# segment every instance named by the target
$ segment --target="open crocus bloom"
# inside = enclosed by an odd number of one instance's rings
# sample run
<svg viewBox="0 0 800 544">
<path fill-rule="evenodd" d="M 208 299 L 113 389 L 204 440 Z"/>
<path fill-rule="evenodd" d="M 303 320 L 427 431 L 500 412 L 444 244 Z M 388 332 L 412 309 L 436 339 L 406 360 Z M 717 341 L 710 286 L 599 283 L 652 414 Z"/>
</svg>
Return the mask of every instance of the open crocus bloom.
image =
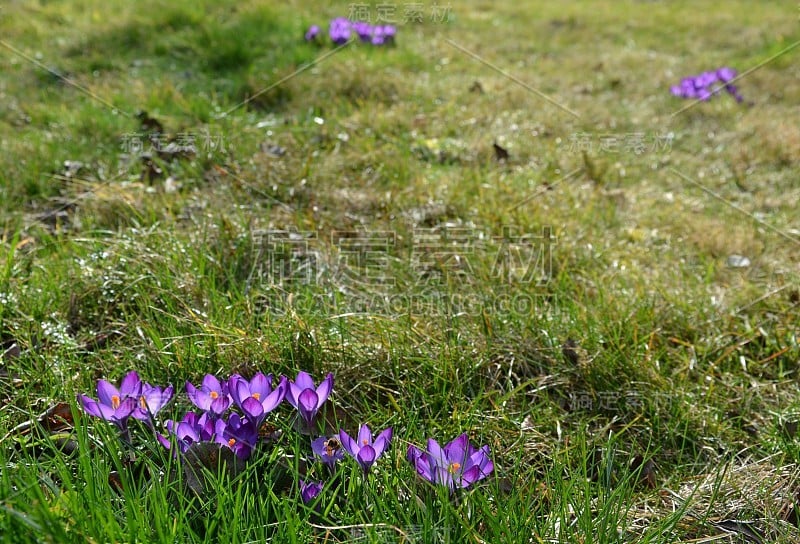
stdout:
<svg viewBox="0 0 800 544">
<path fill-rule="evenodd" d="M 432 483 L 449 487 L 451 491 L 457 488 L 466 488 L 489 475 L 494 469 L 493 463 L 489 456 L 489 447 L 485 445 L 478 450 L 470 443 L 465 432 L 442 448 L 435 439 L 429 439 L 427 452 L 410 445 L 406 457 L 414 466 L 419 476 Z"/>
<path fill-rule="evenodd" d="M 301 370 L 294 381 L 289 383 L 289 388 L 285 399 L 297 410 L 308 428 L 312 426 L 316 417 L 318 411 L 327 400 L 333 388 L 333 374 L 329 373 L 319 386 L 317 387 L 309 374 Z"/>
<path fill-rule="evenodd" d="M 147 421 L 154 417 L 171 399 L 173 395 L 173 388 L 171 385 L 163 389 L 160 387 L 151 385 L 148 383 L 143 383 L 141 392 L 137 401 L 137 406 L 132 415 L 134 418 Z"/>
<path fill-rule="evenodd" d="M 231 400 L 227 390 L 227 384 L 223 384 L 213 375 L 207 374 L 204 378 L 200 388 L 196 388 L 192 383 L 186 381 L 186 392 L 193 404 L 202 410 L 212 413 L 215 416 L 220 416 L 229 407 Z"/>
<path fill-rule="evenodd" d="M 365 424 L 360 427 L 356 440 L 355 440 L 347 434 L 344 430 L 340 430 L 339 435 L 342 447 L 358 462 L 365 474 L 374 462 L 380 457 L 389 446 L 392 436 L 392 427 L 388 428 L 379 434 L 373 442 L 372 434 L 368 426 Z"/>
<path fill-rule="evenodd" d="M 238 375 L 233 375 L 228 381 L 228 390 L 233 400 L 254 424 L 258 429 L 268 413 L 274 410 L 284 399 L 288 385 L 287 377 L 282 377 L 277 387 L 272 389 L 273 378 L 272 374 L 264 376 L 260 371 L 249 381 Z"/>
<path fill-rule="evenodd" d="M 131 371 L 122 379 L 119 389 L 106 380 L 99 380 L 97 384 L 97 391 L 99 402 L 85 395 L 79 395 L 79 400 L 85 412 L 93 416 L 112 422 L 124 430 L 126 426 L 127 419 L 137 407 L 137 403 L 142 391 L 142 383 L 136 371 Z"/>
</svg>

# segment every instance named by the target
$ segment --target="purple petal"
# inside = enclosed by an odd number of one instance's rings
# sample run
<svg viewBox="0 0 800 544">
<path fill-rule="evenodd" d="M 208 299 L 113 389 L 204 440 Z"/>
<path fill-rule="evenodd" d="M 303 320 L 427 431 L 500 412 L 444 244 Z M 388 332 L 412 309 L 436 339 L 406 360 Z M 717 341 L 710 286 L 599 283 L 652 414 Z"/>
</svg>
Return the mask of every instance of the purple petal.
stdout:
<svg viewBox="0 0 800 544">
<path fill-rule="evenodd" d="M 249 396 L 249 389 L 247 386 L 246 380 L 237 374 L 233 374 L 227 381 L 227 389 L 233 401 L 240 407 L 243 400 Z"/>
<path fill-rule="evenodd" d="M 310 425 L 312 423 L 317 411 L 318 403 L 318 397 L 316 393 L 313 389 L 306 389 L 298 396 L 298 410 L 302 418 Z"/>
<path fill-rule="evenodd" d="M 368 445 L 372 445 L 373 442 L 372 438 L 372 434 L 367 424 L 363 424 L 360 428 L 357 436 L 357 440 L 359 448 L 361 448 Z"/>
<path fill-rule="evenodd" d="M 264 414 L 264 410 L 262 405 L 259 401 L 252 397 L 246 398 L 241 407 L 247 416 L 256 420 L 260 419 Z"/>
<path fill-rule="evenodd" d="M 230 400 L 227 395 L 221 395 L 211 401 L 209 408 L 210 411 L 217 415 L 220 415 L 226 411 L 230 405 Z"/>
<path fill-rule="evenodd" d="M 433 462 L 438 465 L 447 465 L 447 456 L 445 451 L 441 447 L 437 441 L 430 437 L 427 442 L 427 449 Z"/>
<path fill-rule="evenodd" d="M 223 392 L 222 385 L 218 379 L 214 376 L 210 374 L 206 374 L 203 379 L 202 386 L 206 388 L 210 391 Z"/>
<path fill-rule="evenodd" d="M 461 487 L 465 488 L 484 477 L 481 473 L 480 466 L 474 466 L 466 470 L 461 473 L 460 482 Z"/>
<path fill-rule="evenodd" d="M 199 407 L 202 409 L 204 408 L 200 405 L 198 401 L 198 393 L 200 393 L 196 387 L 190 382 L 186 380 L 185 388 L 187 395 L 192 403 Z"/>
<path fill-rule="evenodd" d="M 369 468 L 375 461 L 377 457 L 376 453 L 373 447 L 369 445 L 361 447 L 357 454 L 356 458 L 359 463 L 365 470 Z"/>
<path fill-rule="evenodd" d="M 374 449 L 375 449 L 378 456 L 382 455 L 389 445 L 392 439 L 393 431 L 391 427 L 389 427 L 378 435 L 373 444 Z"/>
<path fill-rule="evenodd" d="M 311 444 L 312 452 L 321 458 L 327 454 L 325 444 L 329 438 L 322 436 L 314 440 L 313 440 Z"/>
<path fill-rule="evenodd" d="M 411 444 L 410 444 L 407 450 L 406 458 L 410 463 L 414 464 L 417 458 L 424 453 L 418 448 Z"/>
<path fill-rule="evenodd" d="M 355 441 L 343 430 L 339 430 L 339 436 L 340 442 L 342 446 L 351 456 L 356 457 L 359 448 Z"/>
<path fill-rule="evenodd" d="M 113 418 L 121 422 L 130 416 L 137 407 L 137 399 L 133 397 L 129 397 L 124 400 L 114 412 Z"/>
<path fill-rule="evenodd" d="M 448 463 L 452 463 L 456 462 L 463 465 L 468 456 L 467 451 L 469 447 L 469 441 L 467 433 L 463 433 L 446 445 L 444 451 L 446 455 L 446 459 Z"/>
<path fill-rule="evenodd" d="M 156 433 L 156 438 L 160 444 L 169 450 L 173 447 L 169 439 L 159 433 Z"/>
<path fill-rule="evenodd" d="M 433 477 L 431 481 L 435 483 L 449 487 L 450 489 L 454 489 L 455 485 L 453 476 L 450 472 L 447 467 L 437 465 L 434 467 L 432 467 Z"/>
<path fill-rule="evenodd" d="M 286 399 L 293 408 L 298 408 L 298 398 L 304 390 L 295 384 L 290 381 L 289 388 L 286 395 Z"/>
<path fill-rule="evenodd" d="M 105 380 L 99 380 L 97 384 L 97 391 L 99 400 L 101 404 L 111 407 L 114 405 L 114 397 L 116 397 L 116 402 L 119 403 L 122 396 L 117 388 L 109 382 Z"/>
<path fill-rule="evenodd" d="M 98 417 L 107 420 L 111 420 L 114 415 L 114 409 L 109 406 L 101 404 L 85 395 L 80 395 L 80 401 L 85 412 L 95 417 Z"/>
<path fill-rule="evenodd" d="M 434 483 L 435 477 L 434 473 L 432 469 L 429 456 L 421 452 L 420 451 L 420 455 L 415 459 L 414 465 L 417 473 L 424 478 L 430 482 Z"/>
<path fill-rule="evenodd" d="M 270 412 L 276 408 L 283 400 L 284 396 L 284 389 L 278 388 L 262 399 L 261 404 L 265 413 Z"/>
<path fill-rule="evenodd" d="M 250 380 L 250 395 L 258 394 L 259 398 L 258 400 L 263 401 L 272 391 L 271 382 L 272 384 L 272 376 L 267 377 L 263 373 L 259 372 Z"/>
<path fill-rule="evenodd" d="M 138 396 L 142 389 L 142 383 L 137 372 L 135 371 L 131 371 L 122 379 L 119 391 L 122 396 Z"/>
<path fill-rule="evenodd" d="M 319 407 L 326 402 L 332 390 L 334 382 L 334 378 L 332 373 L 329 373 L 316 390 L 318 397 L 319 397 L 318 406 Z"/>
<path fill-rule="evenodd" d="M 300 479 L 300 487 L 301 497 L 304 503 L 307 503 L 314 499 L 321 491 L 323 488 L 323 482 L 307 482 Z"/>
<path fill-rule="evenodd" d="M 310 374 L 304 371 L 300 371 L 295 379 L 294 384 L 298 386 L 300 390 L 309 389 L 317 389 Z"/>
</svg>

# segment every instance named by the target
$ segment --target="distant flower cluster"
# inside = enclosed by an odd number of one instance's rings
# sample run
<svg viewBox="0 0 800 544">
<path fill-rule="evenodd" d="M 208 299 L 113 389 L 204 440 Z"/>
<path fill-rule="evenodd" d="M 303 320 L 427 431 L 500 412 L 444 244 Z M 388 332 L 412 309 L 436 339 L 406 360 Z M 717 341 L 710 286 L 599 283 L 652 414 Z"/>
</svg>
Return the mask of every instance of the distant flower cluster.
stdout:
<svg viewBox="0 0 800 544">
<path fill-rule="evenodd" d="M 395 26 L 391 25 L 373 25 L 363 21 L 352 21 L 343 17 L 338 17 L 331 20 L 328 34 L 332 42 L 337 45 L 341 45 L 347 42 L 353 37 L 357 37 L 362 42 L 378 46 L 393 44 L 396 36 L 397 30 Z M 305 34 L 305 40 L 311 42 L 317 42 L 321 39 L 322 33 L 322 29 L 317 25 L 311 25 Z"/>
<path fill-rule="evenodd" d="M 722 67 L 715 71 L 710 71 L 704 72 L 698 75 L 686 77 L 682 79 L 680 84 L 671 87 L 671 93 L 676 96 L 689 99 L 696 99 L 704 101 L 710 100 L 714 95 L 718 95 L 724 89 L 734 97 L 737 102 L 742 102 L 743 98 L 738 92 L 737 87 L 731 82 L 736 78 L 737 72 L 735 69 L 728 67 Z"/>
<path fill-rule="evenodd" d="M 285 399 L 297 412 L 298 419 L 305 430 L 316 436 L 318 414 L 332 392 L 334 379 L 330 373 L 317 385 L 309 374 L 301 370 L 293 381 L 284 376 L 278 378 L 258 372 L 249 380 L 236 373 L 225 381 L 207 373 L 198 387 L 187 381 L 185 387 L 187 397 L 199 411 L 188 411 L 180 421 L 169 419 L 158 425 L 156 417 L 173 398 L 173 386 L 159 387 L 142 381 L 136 371 L 126 374 L 118 387 L 105 380 L 99 380 L 97 386 L 98 400 L 79 394 L 78 400 L 85 413 L 112 423 L 119 428 L 126 443 L 131 441 L 129 418 L 141 420 L 154 434 L 157 441 L 178 457 L 185 455 L 194 444 L 213 443 L 231 450 L 241 461 L 252 457 L 262 439 L 259 432 L 269 414 L 277 409 Z M 407 459 L 419 477 L 432 484 L 447 487 L 451 492 L 468 487 L 489 475 L 494 469 L 488 446 L 477 448 L 470 443 L 465 433 L 442 447 L 433 439 L 429 439 L 424 451 L 412 445 L 408 448 Z M 390 448 L 394 430 L 390 427 L 374 435 L 367 424 L 362 424 L 353 437 L 342 429 L 333 436 L 318 436 L 311 441 L 312 459 L 321 462 L 332 474 L 346 453 L 360 468 L 365 478 L 376 461 Z M 324 481 L 298 480 L 299 495 L 305 503 L 312 500 L 326 488 Z"/>
</svg>

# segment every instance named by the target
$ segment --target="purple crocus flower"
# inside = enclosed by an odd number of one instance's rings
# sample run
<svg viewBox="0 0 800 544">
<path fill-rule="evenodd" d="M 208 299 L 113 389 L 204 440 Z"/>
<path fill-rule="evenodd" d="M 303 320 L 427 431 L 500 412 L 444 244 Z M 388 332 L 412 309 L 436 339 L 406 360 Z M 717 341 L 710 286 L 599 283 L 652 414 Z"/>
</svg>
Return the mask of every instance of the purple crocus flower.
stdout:
<svg viewBox="0 0 800 544">
<path fill-rule="evenodd" d="M 323 487 L 323 482 L 316 482 L 300 480 L 299 483 L 300 487 L 300 491 L 301 497 L 304 503 L 308 503 L 312 500 L 322 491 Z"/>
<path fill-rule="evenodd" d="M 392 428 L 390 427 L 382 432 L 373 440 L 371 431 L 367 425 L 363 424 L 360 428 L 356 440 L 349 436 L 344 430 L 340 430 L 339 437 L 343 448 L 358 462 L 365 474 L 374 463 L 384 452 L 389 446 L 392 436 Z"/>
<path fill-rule="evenodd" d="M 259 372 L 249 381 L 238 375 L 233 375 L 228 381 L 228 390 L 233 400 L 254 424 L 258 429 L 268 413 L 274 410 L 284 399 L 288 386 L 288 381 L 287 377 L 282 377 L 277 387 L 273 390 L 273 374 L 267 375 Z"/>
<path fill-rule="evenodd" d="M 311 25 L 304 35 L 306 41 L 316 41 L 322 31 L 318 25 Z"/>
<path fill-rule="evenodd" d="M 382 26 L 378 25 L 371 29 L 370 42 L 374 45 L 383 45 L 385 41 L 384 31 Z"/>
<path fill-rule="evenodd" d="M 237 413 L 232 413 L 229 417 L 227 422 L 221 419 L 217 420 L 215 424 L 215 441 L 228 447 L 243 461 L 249 457 L 258 441 L 258 429 L 249 419 L 240 417 Z"/>
<path fill-rule="evenodd" d="M 333 471 L 336 462 L 342 460 L 344 456 L 344 451 L 338 436 L 328 437 L 323 436 L 313 440 L 311 444 L 312 450 L 316 457 L 328 466 Z"/>
<path fill-rule="evenodd" d="M 370 42 L 373 32 L 373 27 L 369 23 L 362 21 L 356 21 L 351 24 L 351 29 L 358 35 L 359 39 L 363 42 Z"/>
<path fill-rule="evenodd" d="M 136 371 L 131 371 L 121 380 L 119 389 L 106 380 L 99 380 L 97 384 L 97 391 L 99 402 L 85 395 L 79 395 L 79 400 L 85 412 L 95 417 L 102 418 L 115 424 L 122 430 L 127 429 L 127 420 L 137 407 L 137 401 L 142 391 L 142 383 Z"/>
<path fill-rule="evenodd" d="M 160 387 L 151 385 L 148 383 L 143 383 L 141 393 L 138 398 L 137 406 L 132 415 L 134 418 L 146 421 L 150 421 L 171 399 L 173 395 L 173 386 L 171 385 L 163 389 Z"/>
<path fill-rule="evenodd" d="M 179 449 L 183 454 L 193 443 L 211 441 L 214 436 L 214 423 L 207 412 L 199 416 L 193 412 L 187 412 L 182 420 L 176 424 L 173 420 L 167 420 L 166 425 L 168 432 L 176 437 Z M 157 439 L 166 449 L 171 449 L 170 439 L 157 432 Z"/>
<path fill-rule="evenodd" d="M 313 379 L 307 372 L 300 371 L 294 381 L 290 381 L 286 399 L 292 406 L 296 408 L 308 428 L 311 428 L 315 420 L 317 413 L 329 397 L 333 386 L 333 374 L 329 373 L 319 386 L 315 386 Z"/>
<path fill-rule="evenodd" d="M 337 45 L 341 45 L 345 43 L 350 39 L 352 26 L 351 22 L 347 18 L 339 17 L 331 20 L 329 30 L 329 35 L 332 41 Z"/>
<path fill-rule="evenodd" d="M 227 410 L 231 402 L 227 388 L 227 384 L 221 383 L 217 378 L 208 373 L 203 379 L 201 387 L 197 388 L 187 380 L 186 385 L 186 392 L 192 403 L 202 410 L 209 412 L 218 417 Z"/>
<path fill-rule="evenodd" d="M 466 488 L 489 475 L 494 469 L 493 463 L 489 456 L 490 452 L 487 445 L 477 449 L 469 442 L 468 435 L 464 433 L 453 440 L 442 448 L 433 438 L 427 440 L 427 451 L 423 451 L 410 444 L 407 453 L 407 458 L 420 476 L 431 483 L 446 486 L 452 491 L 458 488 Z"/>
<path fill-rule="evenodd" d="M 723 67 L 717 70 L 716 74 L 720 81 L 724 83 L 728 83 L 735 79 L 737 72 L 735 69 L 728 67 Z"/>
<path fill-rule="evenodd" d="M 379 25 L 374 28 L 372 36 L 372 45 L 384 45 L 393 43 L 396 35 L 396 27 L 389 25 L 385 25 L 381 26 Z"/>
<path fill-rule="evenodd" d="M 723 88 L 735 98 L 739 102 L 743 102 L 743 97 L 739 94 L 737 89 L 731 82 L 736 78 L 737 72 L 735 69 L 728 67 L 723 67 L 713 71 L 707 71 L 694 76 L 687 77 L 682 79 L 680 84 L 670 87 L 670 93 L 681 98 L 694 99 L 698 99 L 704 101 L 708 101 L 715 95 L 719 95 Z M 717 85 L 719 83 L 723 83 L 724 87 Z"/>
</svg>

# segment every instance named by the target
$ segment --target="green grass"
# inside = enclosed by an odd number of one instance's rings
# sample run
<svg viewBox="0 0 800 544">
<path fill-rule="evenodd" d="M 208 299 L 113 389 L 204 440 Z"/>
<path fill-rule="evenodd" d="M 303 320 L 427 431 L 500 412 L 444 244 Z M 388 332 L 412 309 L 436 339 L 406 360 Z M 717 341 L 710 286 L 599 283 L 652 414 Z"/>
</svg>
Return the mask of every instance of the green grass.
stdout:
<svg viewBox="0 0 800 544">
<path fill-rule="evenodd" d="M 315 2 L 79 2 L 14 2 L 0 8 L 0 339 L 5 353 L 0 364 L 0 540 L 11 542 L 673 542 L 755 531 L 764 542 L 797 542 L 799 292 L 797 203 L 800 132 L 793 121 L 800 90 L 794 43 L 800 38 L 796 3 L 729 2 L 722 11 L 710 2 L 459 2 L 447 23 L 432 21 L 400 24 L 395 47 L 347 46 L 312 64 L 334 49 L 303 42 L 306 26 L 349 14 L 350 4 L 320 8 Z M 75 394 L 92 392 L 100 377 L 116 382 L 131 368 L 152 384 L 199 382 L 206 373 L 336 374 L 331 421 L 353 433 L 361 422 L 396 431 L 393 446 L 363 483 L 353 462 L 343 465 L 313 506 L 301 503 L 297 487 L 309 441 L 294 430 L 291 407 L 282 406 L 270 419 L 284 434 L 274 447 L 263 447 L 240 475 L 213 474 L 201 495 L 187 491 L 183 471 L 157 443 L 144 441 L 131 457 L 104 423 L 81 415 Z M 491 448 L 496 474 L 456 499 L 418 482 L 405 458 L 407 444 L 449 440 L 463 432 Z M 725 97 L 691 107 L 668 94 L 681 77 L 728 64 L 740 72 L 769 61 L 737 83 L 746 105 Z M 193 157 L 152 156 L 149 168 L 130 145 L 137 136 L 149 151 L 138 111 L 161 122 L 169 139 L 189 135 L 198 147 Z M 76 420 L 68 440 L 41 428 L 17 428 L 60 401 L 69 403 Z M 736 253 L 750 258 L 749 268 L 730 268 L 725 260 Z M 183 401 L 168 407 L 166 417 L 182 417 Z M 496 161 L 493 142 L 508 150 L 508 160 Z"/>
</svg>

